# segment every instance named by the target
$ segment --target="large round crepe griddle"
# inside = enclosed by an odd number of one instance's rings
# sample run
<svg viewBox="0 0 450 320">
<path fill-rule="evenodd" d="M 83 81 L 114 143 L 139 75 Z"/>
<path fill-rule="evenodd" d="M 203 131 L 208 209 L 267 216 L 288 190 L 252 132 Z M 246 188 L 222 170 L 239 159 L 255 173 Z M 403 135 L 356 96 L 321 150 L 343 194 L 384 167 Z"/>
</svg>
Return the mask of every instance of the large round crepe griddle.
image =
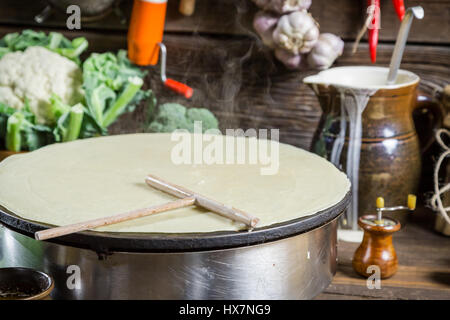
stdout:
<svg viewBox="0 0 450 320">
<path fill-rule="evenodd" d="M 89 248 L 99 252 L 120 251 L 134 252 L 189 251 L 209 250 L 240 247 L 273 241 L 304 233 L 320 227 L 337 218 L 348 205 L 350 184 L 344 174 L 323 158 L 292 146 L 279 144 L 277 171 L 268 177 L 261 172 L 262 164 L 255 165 L 249 164 L 241 165 L 177 164 L 171 154 L 180 143 L 171 140 L 171 134 L 135 134 L 87 139 L 61 144 L 50 145 L 26 155 L 15 156 L 0 164 L 0 221 L 12 229 L 33 238 L 35 232 L 51 227 L 65 225 L 170 201 L 172 197 L 146 186 L 142 178 L 150 173 L 224 203 L 253 213 L 260 218 L 260 227 L 251 232 L 243 231 L 228 219 L 192 207 L 129 221 L 119 224 L 57 238 L 53 242 L 76 247 Z M 224 147 L 227 141 L 244 142 L 250 152 L 250 139 L 218 135 L 209 137 L 222 140 Z M 187 139 L 199 138 L 188 134 Z M 252 192 L 247 191 L 252 187 L 256 189 Z"/>
<path fill-rule="evenodd" d="M 351 197 L 350 190 L 343 199 L 335 205 L 311 215 L 261 228 L 256 228 L 252 231 L 225 231 L 198 233 L 137 233 L 107 232 L 85 231 L 49 240 L 51 242 L 75 247 L 91 249 L 100 253 L 117 252 L 177 252 L 211 250 L 223 249 L 254 245 L 286 238 L 301 234 L 318 228 L 330 222 L 339 217 L 349 204 Z M 0 206 L 0 222 L 12 230 L 34 238 L 34 232 L 50 228 L 55 226 L 40 223 L 24 219 Z"/>
</svg>

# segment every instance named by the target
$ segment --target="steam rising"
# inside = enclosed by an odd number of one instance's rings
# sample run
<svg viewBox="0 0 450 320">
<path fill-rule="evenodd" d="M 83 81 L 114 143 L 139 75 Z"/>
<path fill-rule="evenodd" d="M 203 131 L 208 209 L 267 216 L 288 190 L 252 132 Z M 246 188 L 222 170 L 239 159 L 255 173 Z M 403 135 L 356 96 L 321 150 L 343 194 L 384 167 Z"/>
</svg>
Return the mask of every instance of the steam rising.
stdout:
<svg viewBox="0 0 450 320">
<path fill-rule="evenodd" d="M 163 91 L 164 98 L 160 96 L 160 102 L 177 102 L 190 107 L 204 107 L 209 109 L 219 117 L 222 133 L 228 128 L 256 128 L 264 118 L 261 108 L 253 111 L 249 101 L 253 106 L 255 102 L 252 96 L 244 96 L 252 93 L 250 88 L 257 88 L 256 96 L 261 96 L 261 92 L 265 92 L 261 104 L 274 101 L 270 96 L 271 81 L 269 75 L 277 70 L 272 53 L 263 44 L 251 26 L 251 18 L 255 9 L 253 4 L 247 1 L 232 0 L 235 10 L 233 16 L 235 20 L 229 23 L 232 33 L 239 34 L 235 36 L 213 35 L 196 32 L 189 36 L 190 46 L 194 50 L 187 50 L 181 55 L 168 51 L 168 73 L 177 69 L 182 70 L 182 76 L 177 75 L 179 81 L 186 81 L 194 87 L 194 97 L 189 101 Z M 193 29 L 198 31 L 201 20 Z M 200 75 L 198 70 L 207 70 Z M 246 88 L 245 93 L 241 88 Z"/>
<path fill-rule="evenodd" d="M 230 15 L 235 20 L 227 22 L 232 36 L 211 33 L 199 32 L 202 21 L 197 20 L 193 33 L 183 34 L 166 33 L 163 41 L 168 48 L 167 65 L 167 77 L 186 83 L 194 88 L 194 94 L 190 101 L 164 88 L 159 78 L 159 65 L 148 68 L 148 76 L 146 81 L 155 93 L 159 103 L 174 102 L 190 107 L 202 107 L 210 109 L 219 119 L 221 132 L 225 134 L 225 129 L 241 128 L 245 130 L 249 128 L 261 129 L 281 128 L 280 121 L 273 121 L 274 112 L 277 102 L 271 97 L 272 79 L 283 84 L 285 78 L 272 77 L 279 68 L 285 68 L 275 61 L 272 52 L 262 42 L 252 28 L 252 18 L 257 9 L 250 1 L 232 0 L 235 10 L 234 14 Z M 145 108 L 143 107 L 132 115 L 122 119 L 114 128 L 115 132 L 127 132 L 146 131 L 142 124 L 146 121 Z M 198 6 L 196 13 L 200 17 L 207 15 L 203 10 L 212 10 L 210 6 Z M 278 85 L 277 91 L 285 90 L 284 86 Z M 280 132 L 282 140 L 284 132 Z M 229 4 L 226 9 L 229 13 Z M 224 9 L 219 6 L 217 10 Z"/>
</svg>

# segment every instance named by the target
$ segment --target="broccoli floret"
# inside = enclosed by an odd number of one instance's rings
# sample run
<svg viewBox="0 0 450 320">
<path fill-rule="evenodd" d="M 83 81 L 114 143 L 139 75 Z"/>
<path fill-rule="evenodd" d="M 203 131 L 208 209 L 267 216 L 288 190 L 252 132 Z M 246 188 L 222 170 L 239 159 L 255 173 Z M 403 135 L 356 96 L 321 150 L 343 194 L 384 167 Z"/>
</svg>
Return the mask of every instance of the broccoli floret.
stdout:
<svg viewBox="0 0 450 320">
<path fill-rule="evenodd" d="M 209 129 L 218 129 L 218 121 L 216 117 L 207 109 L 203 108 L 189 108 L 186 113 L 186 117 L 190 123 L 194 124 L 194 121 L 200 121 L 202 122 L 202 126 L 203 132 L 204 132 Z"/>
<path fill-rule="evenodd" d="M 204 132 L 209 129 L 218 129 L 218 121 L 214 115 L 207 109 L 203 108 L 192 108 L 188 109 L 182 105 L 175 103 L 167 103 L 160 106 L 153 120 L 148 127 L 151 132 L 172 132 L 177 129 L 185 129 L 190 132 L 194 132 L 194 121 L 202 121 L 202 131 Z"/>
</svg>

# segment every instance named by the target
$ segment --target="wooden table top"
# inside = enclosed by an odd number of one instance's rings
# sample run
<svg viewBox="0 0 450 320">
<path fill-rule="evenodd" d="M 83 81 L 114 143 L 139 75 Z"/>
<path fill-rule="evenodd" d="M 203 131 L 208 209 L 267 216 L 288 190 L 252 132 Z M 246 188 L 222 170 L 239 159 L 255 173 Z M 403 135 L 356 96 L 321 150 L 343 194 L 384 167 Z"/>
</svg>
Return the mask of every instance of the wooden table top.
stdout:
<svg viewBox="0 0 450 320">
<path fill-rule="evenodd" d="M 366 279 L 359 276 L 352 268 L 352 257 L 359 244 L 344 242 L 338 242 L 338 269 L 333 281 L 327 289 L 315 299 L 321 300 L 328 299 L 450 299 L 450 238 L 433 230 L 435 212 L 425 208 L 419 208 L 411 217 L 407 224 L 398 232 L 394 236 L 394 242 L 399 262 L 398 272 L 389 279 L 381 280 L 381 289 L 368 289 L 366 285 Z"/>
</svg>

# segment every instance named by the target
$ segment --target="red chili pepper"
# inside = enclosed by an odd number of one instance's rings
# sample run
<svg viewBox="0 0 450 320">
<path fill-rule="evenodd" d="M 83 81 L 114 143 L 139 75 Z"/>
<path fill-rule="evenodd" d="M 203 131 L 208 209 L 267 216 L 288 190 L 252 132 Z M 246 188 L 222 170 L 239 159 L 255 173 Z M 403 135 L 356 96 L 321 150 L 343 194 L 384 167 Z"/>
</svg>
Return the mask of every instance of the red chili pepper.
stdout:
<svg viewBox="0 0 450 320">
<path fill-rule="evenodd" d="M 368 6 L 375 6 L 371 9 L 373 9 L 373 18 L 370 25 L 368 29 L 368 38 L 370 55 L 372 63 L 376 63 L 376 58 L 378 39 L 379 35 L 380 19 L 380 0 L 368 0 Z"/>
<path fill-rule="evenodd" d="M 393 4 L 398 17 L 400 21 L 402 21 L 405 14 L 405 7 L 404 0 L 393 0 Z"/>
</svg>

